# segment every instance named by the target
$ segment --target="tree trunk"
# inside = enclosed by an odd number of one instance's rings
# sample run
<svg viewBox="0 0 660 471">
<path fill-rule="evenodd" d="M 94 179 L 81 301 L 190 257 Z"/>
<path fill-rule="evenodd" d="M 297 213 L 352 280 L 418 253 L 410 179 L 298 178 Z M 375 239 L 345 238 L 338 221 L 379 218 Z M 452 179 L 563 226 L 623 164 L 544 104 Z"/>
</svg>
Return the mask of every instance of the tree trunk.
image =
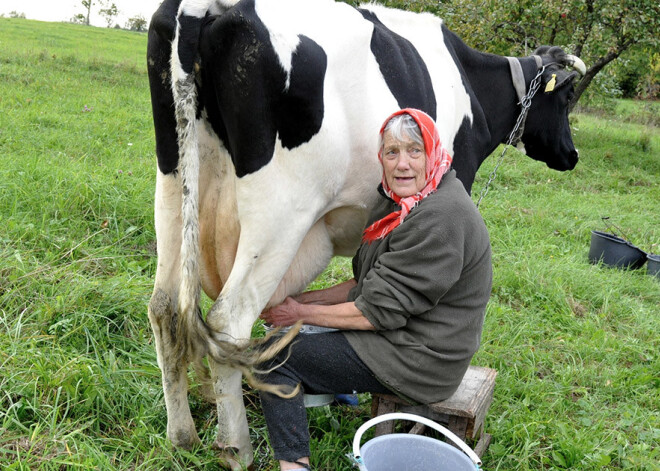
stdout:
<svg viewBox="0 0 660 471">
<path fill-rule="evenodd" d="M 87 7 L 87 12 L 86 21 L 85 23 L 88 27 L 90 24 L 90 16 L 92 4 L 92 0 L 89 0 Z"/>
<path fill-rule="evenodd" d="M 594 0 L 587 0 L 586 4 L 587 8 L 587 12 L 588 20 L 583 28 L 583 30 L 576 42 L 576 46 L 573 53 L 579 58 L 586 42 L 590 35 L 594 25 L 594 5 L 593 7 Z"/>
<path fill-rule="evenodd" d="M 587 71 L 583 78 L 576 84 L 574 96 L 569 104 L 569 112 L 573 110 L 579 99 L 596 75 L 609 63 L 618 57 L 624 51 L 613 51 L 598 59 Z"/>
</svg>

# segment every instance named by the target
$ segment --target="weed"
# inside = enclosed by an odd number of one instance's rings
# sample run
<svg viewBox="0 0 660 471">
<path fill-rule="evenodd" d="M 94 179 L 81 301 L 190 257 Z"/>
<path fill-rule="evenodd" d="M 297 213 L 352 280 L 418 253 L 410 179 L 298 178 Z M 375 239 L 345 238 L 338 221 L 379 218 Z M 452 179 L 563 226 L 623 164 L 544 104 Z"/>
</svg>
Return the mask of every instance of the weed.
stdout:
<svg viewBox="0 0 660 471">
<path fill-rule="evenodd" d="M 636 143 L 636 147 L 640 149 L 641 151 L 646 152 L 650 152 L 651 150 L 651 134 L 647 131 L 645 131 L 640 134 L 637 142 Z"/>
</svg>

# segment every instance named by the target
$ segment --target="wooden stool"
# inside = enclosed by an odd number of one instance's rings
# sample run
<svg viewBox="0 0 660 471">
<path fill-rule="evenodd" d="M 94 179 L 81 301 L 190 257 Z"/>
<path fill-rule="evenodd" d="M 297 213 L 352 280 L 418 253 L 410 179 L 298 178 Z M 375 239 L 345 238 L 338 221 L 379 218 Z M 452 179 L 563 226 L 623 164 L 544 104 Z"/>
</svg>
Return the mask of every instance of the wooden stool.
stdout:
<svg viewBox="0 0 660 471">
<path fill-rule="evenodd" d="M 473 450 L 480 458 L 489 446 L 492 436 L 484 432 L 484 420 L 487 412 L 492 402 L 496 375 L 496 370 L 484 367 L 470 366 L 467 371 L 457 391 L 448 399 L 440 402 L 422 405 L 412 406 L 402 399 L 394 395 L 372 394 L 372 417 L 397 411 L 415 414 L 443 424 L 452 432 L 465 441 L 469 440 L 476 443 Z M 390 421 L 375 425 L 375 436 L 393 432 L 394 423 Z M 423 433 L 425 426 L 417 423 L 410 432 L 419 434 Z"/>
</svg>

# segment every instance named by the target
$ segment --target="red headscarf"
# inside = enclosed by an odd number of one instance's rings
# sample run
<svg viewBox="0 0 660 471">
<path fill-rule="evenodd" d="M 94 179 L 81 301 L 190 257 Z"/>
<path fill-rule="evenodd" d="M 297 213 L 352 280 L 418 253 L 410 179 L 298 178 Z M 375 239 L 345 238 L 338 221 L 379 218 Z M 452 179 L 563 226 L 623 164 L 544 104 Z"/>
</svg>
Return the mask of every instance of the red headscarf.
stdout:
<svg viewBox="0 0 660 471">
<path fill-rule="evenodd" d="M 396 115 L 409 114 L 417 124 L 421 132 L 426 154 L 425 186 L 419 193 L 402 199 L 392 191 L 387 183 L 384 172 L 382 179 L 382 186 L 386 195 L 395 201 L 397 205 L 401 206 L 400 210 L 391 213 L 366 228 L 363 235 L 363 242 L 370 242 L 383 238 L 401 223 L 413 208 L 424 198 L 435 191 L 445 173 L 450 169 L 452 158 L 442 144 L 435 124 L 432 118 L 422 111 L 410 108 L 405 108 L 394 113 L 386 119 L 380 130 L 381 138 L 388 123 Z M 377 155 L 382 165 L 382 148 Z"/>
</svg>

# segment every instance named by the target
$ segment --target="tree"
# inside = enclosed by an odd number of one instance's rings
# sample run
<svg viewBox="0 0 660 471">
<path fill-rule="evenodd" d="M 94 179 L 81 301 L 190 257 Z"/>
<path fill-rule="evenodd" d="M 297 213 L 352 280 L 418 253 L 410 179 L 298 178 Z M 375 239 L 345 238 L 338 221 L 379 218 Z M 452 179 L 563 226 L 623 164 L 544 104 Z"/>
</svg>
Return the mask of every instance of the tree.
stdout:
<svg viewBox="0 0 660 471">
<path fill-rule="evenodd" d="M 660 24 L 660 4 L 655 0 L 625 0 L 621 1 L 611 0 L 585 0 L 578 11 L 581 20 L 576 32 L 572 36 L 575 55 L 585 55 L 590 65 L 586 74 L 577 85 L 575 96 L 571 104 L 572 108 L 597 74 L 607 65 L 635 46 L 646 46 L 656 50 L 660 44 L 660 39 L 657 33 L 658 24 Z"/>
<path fill-rule="evenodd" d="M 660 22 L 660 3 L 656 0 L 543 0 L 490 1 L 480 0 L 382 0 L 382 4 L 409 10 L 431 12 L 443 18 L 449 27 L 475 49 L 502 55 L 528 55 L 537 47 L 543 45 L 557 45 L 582 59 L 587 66 L 587 73 L 576 85 L 575 94 L 570 105 L 571 110 L 597 74 L 623 54 L 641 50 L 645 51 L 647 66 L 652 67 L 652 58 L 657 54 L 660 43 L 660 37 L 656 31 Z M 359 2 L 350 0 L 346 2 L 354 5 Z"/>
<path fill-rule="evenodd" d="M 86 14 L 84 18 L 84 24 L 89 26 L 90 24 L 90 16 L 91 10 L 94 0 L 81 0 L 81 3 L 86 10 Z M 75 16 L 73 17 L 75 18 L 80 16 L 80 14 L 79 14 Z"/>
<path fill-rule="evenodd" d="M 660 22 L 660 4 L 655 0 L 546 0 L 542 2 L 531 0 L 522 0 L 515 2 L 494 2 L 484 3 L 477 0 L 454 0 L 440 6 L 439 10 L 453 29 L 475 48 L 499 54 L 516 55 L 526 55 L 540 45 L 559 45 L 569 52 L 582 58 L 587 66 L 587 73 L 576 85 L 575 94 L 570 105 L 571 110 L 597 74 L 613 61 L 637 46 L 656 50 L 660 44 L 657 27 Z"/>
<path fill-rule="evenodd" d="M 78 13 L 73 16 L 70 21 L 71 21 L 71 23 L 81 24 L 85 24 L 86 18 L 84 14 L 80 13 Z"/>
<path fill-rule="evenodd" d="M 114 20 L 118 15 L 119 11 L 115 3 L 111 3 L 106 0 L 101 2 L 104 7 L 106 7 L 99 10 L 100 15 L 104 17 L 108 28 L 111 27 Z"/>
<path fill-rule="evenodd" d="M 128 19 L 126 23 L 126 29 L 133 31 L 143 32 L 146 31 L 147 22 L 145 18 L 141 15 L 136 16 Z"/>
</svg>

